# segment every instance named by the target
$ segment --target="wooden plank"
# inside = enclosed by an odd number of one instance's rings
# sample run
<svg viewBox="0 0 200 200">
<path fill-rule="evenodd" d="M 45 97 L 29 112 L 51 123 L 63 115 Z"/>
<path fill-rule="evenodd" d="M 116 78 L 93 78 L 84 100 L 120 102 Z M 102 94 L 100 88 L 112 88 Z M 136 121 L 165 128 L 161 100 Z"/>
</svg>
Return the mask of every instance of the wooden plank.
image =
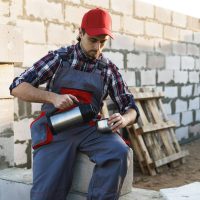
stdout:
<svg viewBox="0 0 200 200">
<path fill-rule="evenodd" d="M 101 112 L 103 118 L 109 118 L 109 114 L 107 106 L 107 102 L 105 101 L 103 101 L 103 106 Z"/>
<path fill-rule="evenodd" d="M 153 124 L 151 123 L 144 125 L 141 127 L 139 128 L 138 126 L 139 131 L 137 131 L 141 133 L 141 134 L 153 132 L 155 131 L 164 129 L 169 128 L 176 127 L 176 126 L 175 122 L 171 121 L 166 121 L 168 122 L 161 122 L 157 124 Z"/>
<path fill-rule="evenodd" d="M 176 151 L 176 152 L 180 152 L 181 150 L 180 146 L 178 142 L 173 129 L 171 127 L 169 130 L 172 141 L 173 144 Z M 163 116 L 164 120 L 168 120 L 168 118 L 164 111 L 163 105 L 161 100 L 159 98 L 158 103 L 158 105 L 163 114 Z"/>
<path fill-rule="evenodd" d="M 189 153 L 188 151 L 181 151 L 181 152 L 173 154 L 169 156 L 159 160 L 155 161 L 155 166 L 158 167 L 159 167 L 166 164 L 179 159 L 184 157 L 190 154 Z"/>
</svg>

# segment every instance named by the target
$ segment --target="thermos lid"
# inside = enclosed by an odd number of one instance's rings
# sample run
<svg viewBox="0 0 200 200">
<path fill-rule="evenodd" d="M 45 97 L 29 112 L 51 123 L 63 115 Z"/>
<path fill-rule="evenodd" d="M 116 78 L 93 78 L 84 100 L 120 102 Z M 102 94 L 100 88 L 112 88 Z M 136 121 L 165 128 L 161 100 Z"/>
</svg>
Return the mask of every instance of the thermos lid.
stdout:
<svg viewBox="0 0 200 200">
<path fill-rule="evenodd" d="M 82 115 L 82 117 L 84 122 L 88 122 L 93 119 L 96 115 L 96 113 L 95 108 L 91 105 L 93 104 L 79 104 L 80 111 Z"/>
</svg>

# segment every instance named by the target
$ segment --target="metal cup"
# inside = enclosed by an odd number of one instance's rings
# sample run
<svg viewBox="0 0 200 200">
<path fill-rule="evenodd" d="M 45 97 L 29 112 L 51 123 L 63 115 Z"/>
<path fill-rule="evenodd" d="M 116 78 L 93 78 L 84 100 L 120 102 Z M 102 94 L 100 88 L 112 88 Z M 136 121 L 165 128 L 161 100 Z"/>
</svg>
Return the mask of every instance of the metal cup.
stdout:
<svg viewBox="0 0 200 200">
<path fill-rule="evenodd" d="M 103 133 L 108 132 L 112 132 L 111 128 L 108 124 L 108 118 L 103 118 L 105 119 L 98 120 L 97 123 L 97 130 Z"/>
</svg>

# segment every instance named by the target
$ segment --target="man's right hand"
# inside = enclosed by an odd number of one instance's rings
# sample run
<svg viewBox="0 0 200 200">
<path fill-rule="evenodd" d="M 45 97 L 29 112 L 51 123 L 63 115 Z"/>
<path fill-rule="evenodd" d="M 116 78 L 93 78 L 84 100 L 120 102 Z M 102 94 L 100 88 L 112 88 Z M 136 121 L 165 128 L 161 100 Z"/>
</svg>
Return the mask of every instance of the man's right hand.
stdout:
<svg viewBox="0 0 200 200">
<path fill-rule="evenodd" d="M 75 103 L 73 102 L 78 102 L 78 99 L 74 96 L 70 94 L 55 94 L 55 96 L 52 101 L 53 104 L 55 108 L 61 109 L 65 109 L 73 105 Z"/>
</svg>

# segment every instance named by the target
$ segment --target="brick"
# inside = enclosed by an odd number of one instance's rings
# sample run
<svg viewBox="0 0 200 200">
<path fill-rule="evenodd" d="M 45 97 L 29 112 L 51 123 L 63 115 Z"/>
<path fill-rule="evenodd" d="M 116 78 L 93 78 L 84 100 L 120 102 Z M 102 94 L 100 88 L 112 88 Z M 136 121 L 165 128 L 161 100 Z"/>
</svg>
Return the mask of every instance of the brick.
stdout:
<svg viewBox="0 0 200 200">
<path fill-rule="evenodd" d="M 192 57 L 186 56 L 182 56 L 181 59 L 181 69 L 194 69 L 195 67 L 194 58 Z"/>
<path fill-rule="evenodd" d="M 198 97 L 197 97 L 193 99 L 189 99 L 189 109 L 187 110 L 196 110 L 200 108 L 200 98 Z"/>
<path fill-rule="evenodd" d="M 187 139 L 189 136 L 188 132 L 189 132 L 188 126 L 185 127 L 177 128 L 176 131 L 175 130 L 177 140 L 180 141 L 183 139 Z"/>
<path fill-rule="evenodd" d="M 113 31 L 120 32 L 122 28 L 121 21 L 121 16 L 119 15 L 111 14 L 112 22 L 112 29 Z"/>
<path fill-rule="evenodd" d="M 180 40 L 182 41 L 189 42 L 193 42 L 193 32 L 189 30 L 180 30 Z"/>
<path fill-rule="evenodd" d="M 167 103 L 163 103 L 163 108 L 166 114 L 168 115 L 172 114 L 171 102 Z"/>
<path fill-rule="evenodd" d="M 186 84 L 188 81 L 188 72 L 187 71 L 183 71 L 175 70 L 174 73 L 174 81 L 175 83 Z"/>
<path fill-rule="evenodd" d="M 182 86 L 181 89 L 181 97 L 191 97 L 192 96 L 193 86 L 194 85 L 185 85 L 187 86 Z"/>
<path fill-rule="evenodd" d="M 12 0 L 11 2 L 10 9 L 10 13 L 11 13 L 10 17 L 12 20 L 13 21 L 18 19 L 16 18 L 23 16 L 23 0 Z"/>
<path fill-rule="evenodd" d="M 1 140 L 0 145 L 1 145 L 0 152 L 0 157 L 3 156 L 5 157 L 5 161 L 3 162 L 8 162 L 8 166 L 7 167 L 15 166 L 14 165 L 14 145 L 13 136 L 9 137 L 0 137 L 0 142 Z M 2 165 L 2 162 L 1 163 Z"/>
<path fill-rule="evenodd" d="M 160 69 L 164 68 L 165 62 L 165 57 L 161 55 L 148 55 L 147 58 L 147 67 L 149 68 L 156 69 L 154 68 L 159 69 Z"/>
<path fill-rule="evenodd" d="M 31 139 L 30 126 L 31 122 L 35 119 L 30 118 L 32 119 L 28 118 L 23 119 L 18 121 L 14 121 L 14 140 L 17 141 L 17 140 L 20 141 L 27 140 Z M 23 130 L 22 128 L 23 126 Z"/>
<path fill-rule="evenodd" d="M 187 54 L 193 56 L 199 56 L 200 55 L 199 48 L 197 45 L 192 44 L 188 44 L 187 47 Z"/>
<path fill-rule="evenodd" d="M 116 52 L 104 52 L 105 57 L 109 58 L 119 69 L 124 69 L 124 55 L 122 53 Z"/>
<path fill-rule="evenodd" d="M 143 68 L 146 68 L 146 54 L 140 53 L 142 54 L 136 54 L 131 53 L 127 54 L 127 67 L 130 68 L 135 68 L 133 69 L 137 68 L 139 69 Z"/>
<path fill-rule="evenodd" d="M 12 64 L 8 65 L 10 64 L 3 64 L 1 65 L 0 66 L 0 85 L 1 87 L 0 98 L 14 98 L 10 95 L 9 86 L 12 82 L 14 78 L 14 65 Z"/>
<path fill-rule="evenodd" d="M 81 2 L 81 0 L 67 0 L 67 1 L 72 3 L 75 4 L 80 4 Z"/>
<path fill-rule="evenodd" d="M 69 22 L 70 23 L 74 23 L 80 26 L 81 24 L 81 20 L 85 13 L 89 11 L 89 9 L 84 8 L 80 6 L 76 7 L 68 5 L 66 5 L 65 10 L 65 21 Z"/>
<path fill-rule="evenodd" d="M 187 16 L 187 29 L 189 29 L 199 31 L 200 29 L 200 23 L 198 18 L 190 17 L 192 16 Z"/>
<path fill-rule="evenodd" d="M 159 39 L 155 38 L 157 39 L 154 39 L 155 49 L 155 51 L 160 53 L 167 54 L 171 54 L 172 52 L 172 46 L 171 41 L 167 40 Z"/>
<path fill-rule="evenodd" d="M 65 21 L 64 20 L 63 12 L 62 3 L 49 2 L 48 0 L 38 1 L 40 0 L 28 0 L 25 5 L 25 9 L 28 16 L 33 16 L 37 18 L 43 19 L 54 20 L 61 22 Z"/>
<path fill-rule="evenodd" d="M 144 21 L 140 20 L 134 19 L 131 17 L 126 17 L 124 20 L 124 28 L 125 32 L 132 34 L 141 35 L 145 34 L 144 33 Z"/>
<path fill-rule="evenodd" d="M 174 41 L 172 46 L 173 52 L 174 54 L 181 55 L 186 55 L 186 44 L 184 43 L 176 42 Z"/>
<path fill-rule="evenodd" d="M 156 73 L 158 73 L 158 78 L 157 83 L 165 83 L 166 84 L 171 82 L 172 80 L 173 82 L 173 71 L 171 70 L 160 70 Z"/>
<path fill-rule="evenodd" d="M 196 121 L 200 122 L 200 110 L 195 110 L 195 121 Z"/>
<path fill-rule="evenodd" d="M 163 8 L 157 7 L 155 9 L 155 16 L 156 20 L 165 24 L 170 24 L 171 22 L 171 11 Z"/>
<path fill-rule="evenodd" d="M 135 16 L 141 18 L 154 18 L 154 6 L 150 4 L 149 4 L 136 0 L 135 3 Z"/>
<path fill-rule="evenodd" d="M 40 45 L 26 44 L 25 42 L 24 47 L 24 59 L 23 66 L 28 67 L 32 66 L 33 64 L 34 63 L 40 59 L 47 54 L 49 50 L 50 50 L 52 49 L 48 49 L 46 45 Z"/>
<path fill-rule="evenodd" d="M 194 89 L 193 96 L 199 96 L 200 92 L 200 85 L 198 84 L 194 84 Z"/>
<path fill-rule="evenodd" d="M 3 16 L 0 15 L 0 21 L 1 25 L 6 25 L 10 23 L 11 23 L 11 19 L 9 17 Z"/>
<path fill-rule="evenodd" d="M 122 2 L 124 1 L 118 0 L 111 0 L 111 9 L 118 12 L 124 13 L 126 15 L 132 15 L 133 13 L 133 1 L 131 0 L 126 0 L 126 3 Z"/>
<path fill-rule="evenodd" d="M 195 71 L 191 71 L 190 73 L 189 71 L 189 82 L 192 83 L 199 83 L 199 72 Z"/>
<path fill-rule="evenodd" d="M 160 24 L 152 22 L 145 22 L 145 33 L 149 36 L 156 37 L 160 37 L 160 39 L 163 35 L 163 26 Z"/>
<path fill-rule="evenodd" d="M 120 70 L 120 72 L 123 78 L 128 86 L 136 86 L 136 82 L 135 73 L 134 71 L 130 71 Z"/>
<path fill-rule="evenodd" d="M 154 70 L 145 70 L 147 71 L 142 70 L 141 73 L 141 85 L 143 86 L 147 85 L 148 86 L 152 85 L 156 85 L 156 71 Z"/>
<path fill-rule="evenodd" d="M 183 112 L 182 115 L 182 120 L 181 121 L 182 125 L 188 125 L 193 122 L 193 112 L 191 111 L 186 111 L 188 112 Z"/>
<path fill-rule="evenodd" d="M 19 27 L 8 25 L 0 25 L 0 62 L 5 62 L 3 63 L 10 62 L 22 62 L 23 60 L 23 37 L 21 29 Z M 16 50 L 17 48 L 17 52 Z"/>
<path fill-rule="evenodd" d="M 19 143 L 14 145 L 14 161 L 15 165 L 22 165 L 27 163 L 27 155 L 26 151 L 27 147 L 27 142 L 23 142 L 25 143 Z"/>
<path fill-rule="evenodd" d="M 194 125 L 190 125 L 189 128 L 189 135 L 194 137 L 195 136 L 199 136 L 200 134 L 200 124 L 196 124 Z"/>
<path fill-rule="evenodd" d="M 176 127 L 179 127 L 180 125 L 180 113 L 171 115 L 168 116 L 170 120 L 174 121 L 176 123 Z"/>
<path fill-rule="evenodd" d="M 134 41 L 133 37 L 125 35 L 119 34 L 115 34 L 115 39 L 113 40 L 111 40 L 111 47 L 114 49 L 122 49 L 131 51 L 134 50 Z"/>
<path fill-rule="evenodd" d="M 172 24 L 175 26 L 181 27 L 185 28 L 186 27 L 187 17 L 188 16 L 179 13 L 173 12 L 172 17 Z"/>
<path fill-rule="evenodd" d="M 7 1 L 0 1 L 0 16 L 9 16 L 9 1 L 5 2 Z"/>
<path fill-rule="evenodd" d="M 172 40 L 178 40 L 179 38 L 179 32 L 178 28 L 177 28 L 170 26 L 164 26 L 164 38 Z"/>
<path fill-rule="evenodd" d="M 69 27 L 65 27 L 61 25 L 53 24 L 52 23 L 50 24 L 49 25 L 47 29 L 48 40 L 48 44 L 63 45 L 71 44 L 73 40 L 75 37 L 75 35 L 74 35 Z"/>
<path fill-rule="evenodd" d="M 166 56 L 166 69 L 172 69 L 179 70 L 180 68 L 180 56 Z"/>
<path fill-rule="evenodd" d="M 137 51 L 141 51 L 139 52 L 144 51 L 154 51 L 154 40 L 152 39 L 141 37 L 137 37 L 135 40 L 135 50 Z"/>
<path fill-rule="evenodd" d="M 195 69 L 198 70 L 200 69 L 200 59 L 195 59 Z"/>
<path fill-rule="evenodd" d="M 109 7 L 109 0 L 100 0 L 102 1 L 96 0 L 84 0 L 84 4 L 87 4 L 92 5 L 96 7 L 100 7 L 108 9 Z"/>
<path fill-rule="evenodd" d="M 42 110 L 41 109 L 42 104 L 38 103 L 31 103 L 31 110 L 33 115 L 35 112 Z"/>
<path fill-rule="evenodd" d="M 24 40 L 25 42 L 36 43 L 46 43 L 46 37 L 45 39 L 46 30 L 43 22 L 34 21 L 24 20 L 18 20 L 17 23 L 17 25 L 21 28 L 23 32 Z"/>
<path fill-rule="evenodd" d="M 3 131 L 5 129 L 11 129 L 13 126 L 14 117 L 13 112 L 14 114 L 14 108 L 13 99 L 0 99 L 0 108 L 1 112 L 0 119 L 0 130 Z"/>
<path fill-rule="evenodd" d="M 178 90 L 177 86 L 166 86 L 164 92 L 166 98 L 176 98 L 178 95 Z"/>
<path fill-rule="evenodd" d="M 194 35 L 194 41 L 197 45 L 198 44 L 200 43 L 200 32 L 195 32 L 193 33 Z"/>
<path fill-rule="evenodd" d="M 188 105 L 187 101 L 183 100 L 177 99 L 175 103 L 175 112 L 178 113 L 187 111 L 187 107 Z"/>
</svg>

